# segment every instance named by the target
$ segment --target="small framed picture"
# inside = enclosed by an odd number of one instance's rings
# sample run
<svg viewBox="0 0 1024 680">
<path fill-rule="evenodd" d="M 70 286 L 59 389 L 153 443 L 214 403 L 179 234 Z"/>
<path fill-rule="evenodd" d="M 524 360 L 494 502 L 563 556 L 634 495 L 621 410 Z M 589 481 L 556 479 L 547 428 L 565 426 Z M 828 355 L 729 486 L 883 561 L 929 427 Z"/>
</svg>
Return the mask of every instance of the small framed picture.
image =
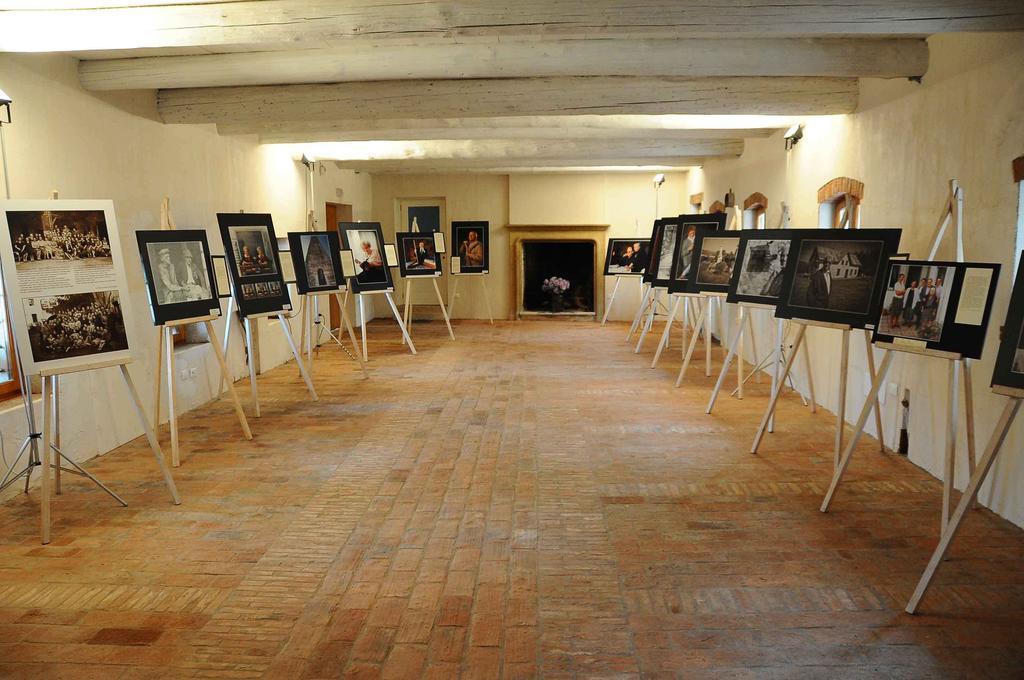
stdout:
<svg viewBox="0 0 1024 680">
<path fill-rule="evenodd" d="M 689 267 L 684 279 L 673 278 L 669 290 L 673 292 L 683 292 L 694 293 L 709 292 L 724 293 L 728 291 L 733 274 L 740 242 L 743 235 L 743 231 L 720 231 L 716 227 L 698 226 L 693 229 L 692 253 L 689 259 Z M 681 270 L 684 260 L 681 251 L 686 248 L 691 236 L 687 234 L 679 239 L 676 257 L 679 263 L 676 268 Z"/>
<path fill-rule="evenodd" d="M 991 382 L 992 386 L 1000 386 L 1015 389 L 1024 389 L 1024 251 L 1020 256 L 1015 283 L 1012 290 Z"/>
<path fill-rule="evenodd" d="M 145 230 L 136 232 L 137 239 L 149 296 L 152 317 L 155 325 L 192 318 L 209 316 L 212 309 L 220 309 L 216 277 L 205 230 Z"/>
<path fill-rule="evenodd" d="M 604 276 L 643 276 L 650 258 L 650 246 L 651 240 L 647 238 L 625 238 L 621 239 L 609 239 L 605 260 Z"/>
<path fill-rule="evenodd" d="M 442 272 L 441 258 L 435 247 L 436 237 L 442 235 L 436 231 L 433 236 L 419 232 L 397 232 L 396 237 L 399 254 L 399 262 L 400 272 L 403 277 L 436 276 Z"/>
<path fill-rule="evenodd" d="M 290 299 L 284 277 L 271 215 L 256 213 L 219 213 L 217 216 L 236 303 L 242 316 L 290 310 Z"/>
<path fill-rule="evenodd" d="M 782 292 L 783 276 L 788 262 L 790 250 L 794 238 L 800 230 L 782 229 L 768 230 L 746 230 L 740 242 L 733 279 L 730 283 L 727 302 L 732 303 L 742 302 L 775 305 Z"/>
<path fill-rule="evenodd" d="M 385 247 L 381 225 L 377 222 L 360 222 L 356 223 L 340 222 L 339 227 L 344 248 L 352 252 L 356 273 L 353 279 L 353 292 L 360 293 L 391 290 L 393 286 L 392 274 L 385 260 Z"/>
<path fill-rule="evenodd" d="M 288 234 L 292 266 L 294 270 L 294 278 L 298 291 L 303 294 L 322 292 L 337 292 L 345 289 L 345 281 L 342 270 L 340 250 L 340 239 L 338 233 L 333 231 L 323 232 L 293 232 Z"/>
<path fill-rule="evenodd" d="M 460 270 L 452 269 L 452 274 L 486 273 L 489 265 L 489 223 L 485 221 L 452 221 L 452 238 L 455 250 L 453 254 L 458 256 L 460 260 Z"/>
</svg>

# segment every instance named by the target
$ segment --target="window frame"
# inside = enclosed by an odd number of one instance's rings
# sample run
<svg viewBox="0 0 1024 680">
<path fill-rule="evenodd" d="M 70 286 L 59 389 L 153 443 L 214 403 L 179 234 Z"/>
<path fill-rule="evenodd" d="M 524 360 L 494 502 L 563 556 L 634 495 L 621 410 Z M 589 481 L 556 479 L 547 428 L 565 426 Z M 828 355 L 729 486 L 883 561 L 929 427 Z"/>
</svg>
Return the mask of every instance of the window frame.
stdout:
<svg viewBox="0 0 1024 680">
<path fill-rule="evenodd" d="M 766 219 L 768 200 L 761 192 L 754 192 L 745 199 L 743 203 L 743 229 L 767 229 L 767 224 Z"/>
<path fill-rule="evenodd" d="M 829 229 L 855 229 L 860 227 L 860 208 L 864 193 L 864 183 L 858 180 L 847 177 L 836 177 L 818 189 L 819 219 L 818 228 Z"/>
</svg>

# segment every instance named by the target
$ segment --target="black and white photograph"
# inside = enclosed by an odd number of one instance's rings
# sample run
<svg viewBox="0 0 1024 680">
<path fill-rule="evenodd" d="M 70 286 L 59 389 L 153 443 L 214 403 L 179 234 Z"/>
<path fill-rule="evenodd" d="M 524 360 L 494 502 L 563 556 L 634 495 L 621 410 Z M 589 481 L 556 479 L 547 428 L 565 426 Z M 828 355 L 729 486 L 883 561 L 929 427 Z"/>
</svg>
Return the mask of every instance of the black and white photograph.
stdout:
<svg viewBox="0 0 1024 680">
<path fill-rule="evenodd" d="M 452 231 L 453 255 L 460 258 L 460 273 L 466 274 L 473 273 L 484 273 L 488 270 L 489 262 L 489 247 L 488 238 L 489 224 L 484 221 L 452 221 Z"/>
<path fill-rule="evenodd" d="M 605 276 L 620 275 L 643 275 L 650 258 L 650 239 L 609 239 L 605 262 Z"/>
<path fill-rule="evenodd" d="M 663 237 L 663 233 L 667 220 L 660 218 L 655 220 L 652 229 L 650 240 L 650 253 L 642 277 L 642 283 L 652 284 L 656 277 L 658 261 L 658 256 L 661 249 L 660 245 Z"/>
<path fill-rule="evenodd" d="M 236 303 L 242 316 L 288 311 L 292 308 L 288 290 L 285 284 L 272 216 L 265 213 L 218 213 L 217 217 Z"/>
<path fill-rule="evenodd" d="M 674 260 L 670 275 L 672 282 L 670 286 L 670 292 L 682 292 L 686 282 L 692 270 L 693 256 L 696 243 L 697 228 L 703 228 L 710 231 L 725 230 L 725 214 L 711 214 L 679 215 L 680 231 L 674 255 Z"/>
<path fill-rule="evenodd" d="M 390 290 L 393 286 L 390 270 L 385 259 L 383 234 L 380 224 L 376 222 L 360 222 L 358 223 L 339 223 L 339 230 L 341 234 L 343 247 L 347 250 L 351 250 L 356 269 L 356 275 L 353 281 L 353 289 L 355 293 Z"/>
<path fill-rule="evenodd" d="M 8 211 L 8 225 L 18 271 L 27 271 L 46 267 L 35 264 L 53 260 L 65 261 L 64 266 L 110 266 L 111 247 L 103 210 L 48 210 L 44 211 Z"/>
<path fill-rule="evenodd" d="M 789 254 L 776 315 L 782 318 L 800 318 L 817 321 L 846 324 L 858 329 L 873 324 L 881 305 L 889 258 L 898 251 L 901 229 L 850 229 L 846 230 L 800 230 L 801 238 L 793 241 Z"/>
<path fill-rule="evenodd" d="M 127 350 L 128 342 L 119 296 L 116 290 L 98 292 L 82 293 L 36 298 L 24 298 L 22 302 L 33 358 L 37 362 L 45 362 L 74 357 L 81 357 Z"/>
<path fill-rule="evenodd" d="M 980 358 L 994 299 L 1000 266 L 992 263 L 968 263 L 904 260 L 889 260 L 883 296 L 873 334 L 874 341 L 910 344 L 929 349 L 956 353 L 968 358 Z"/>
<path fill-rule="evenodd" d="M 340 255 L 340 239 L 337 232 L 292 232 L 288 234 L 290 260 L 294 271 L 294 278 L 299 293 L 336 292 L 342 288 L 344 281 L 341 270 Z"/>
<path fill-rule="evenodd" d="M 881 335 L 933 341 L 941 340 L 947 306 L 953 282 L 955 267 L 924 263 L 920 264 L 894 264 L 890 265 L 877 332 Z"/>
<path fill-rule="evenodd" d="M 399 265 L 402 276 L 433 276 L 441 272 L 441 263 L 439 255 L 436 251 L 434 239 L 432 233 L 408 232 L 398 232 L 396 237 L 399 259 Z"/>
<path fill-rule="evenodd" d="M 219 314 L 219 303 L 217 295 L 216 276 L 213 271 L 206 234 L 203 229 L 191 230 L 144 230 L 136 232 L 154 323 L 158 325 L 171 321 L 208 316 L 212 313 Z"/>
<path fill-rule="evenodd" d="M 235 258 L 238 273 L 241 278 L 277 274 L 276 264 L 271 246 L 272 239 L 266 227 L 260 226 L 235 226 L 228 229 L 231 245 Z"/>
<path fill-rule="evenodd" d="M 754 230 L 742 239 L 738 250 L 733 282 L 730 288 L 728 301 L 732 303 L 745 302 L 772 304 L 777 301 L 782 291 L 784 274 L 788 261 L 794 230 Z"/>
<path fill-rule="evenodd" d="M 702 239 L 701 244 L 696 275 L 696 281 L 698 285 L 705 285 L 726 286 L 731 279 L 736 260 L 740 236 L 706 236 Z"/>
</svg>

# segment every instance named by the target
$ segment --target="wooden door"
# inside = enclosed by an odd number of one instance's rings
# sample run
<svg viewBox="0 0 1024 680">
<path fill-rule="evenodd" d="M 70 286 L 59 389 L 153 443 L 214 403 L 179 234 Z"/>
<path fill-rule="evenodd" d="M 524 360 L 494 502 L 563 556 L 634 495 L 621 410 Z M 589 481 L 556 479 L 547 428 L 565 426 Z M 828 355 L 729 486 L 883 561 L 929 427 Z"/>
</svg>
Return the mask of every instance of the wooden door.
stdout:
<svg viewBox="0 0 1024 680">
<path fill-rule="evenodd" d="M 353 221 L 353 212 L 351 204 L 343 204 L 326 202 L 326 230 L 331 231 L 338 232 L 338 222 L 349 222 Z M 330 311 L 329 316 L 330 326 L 333 330 L 341 327 L 341 321 L 340 312 L 337 300 L 335 296 L 330 296 Z"/>
</svg>

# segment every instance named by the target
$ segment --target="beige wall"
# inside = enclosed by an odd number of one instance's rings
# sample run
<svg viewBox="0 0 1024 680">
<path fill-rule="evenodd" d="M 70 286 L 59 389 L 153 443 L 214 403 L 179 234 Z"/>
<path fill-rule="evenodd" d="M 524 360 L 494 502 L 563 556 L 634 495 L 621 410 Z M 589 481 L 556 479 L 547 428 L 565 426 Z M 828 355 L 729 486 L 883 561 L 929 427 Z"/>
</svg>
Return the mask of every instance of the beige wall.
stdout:
<svg viewBox="0 0 1024 680">
<path fill-rule="evenodd" d="M 108 198 L 114 200 L 134 309 L 141 313 L 130 322 L 143 345 L 134 348 L 136 359 L 131 371 L 150 412 L 154 386 L 156 340 L 133 230 L 158 228 L 161 198 L 170 196 L 173 216 L 179 228 L 207 228 L 213 253 L 222 252 L 214 214 L 227 211 L 272 212 L 279 233 L 304 227 L 306 206 L 304 167 L 275 147 L 260 147 L 252 137 L 220 137 L 212 126 L 167 126 L 156 120 L 153 92 L 123 93 L 100 98 L 79 89 L 75 59 L 53 55 L 0 55 L 0 85 L 13 99 L 13 124 L 5 127 L 13 198 L 46 198 L 54 188 L 62 198 Z M 81 460 L 106 452 L 143 432 L 132 413 L 116 368 L 63 377 L 65 451 Z M 184 411 L 209 401 L 215 386 L 214 360 L 208 346 L 200 345 L 178 351 L 179 371 L 204 365 L 209 369 L 194 379 L 179 379 L 179 403 Z M 335 196 L 338 187 L 360 215 L 370 211 L 370 177 L 339 171 L 330 165 L 317 175 L 316 186 L 321 224 L 324 196 Z M 291 356 L 275 322 L 259 321 L 263 368 L 270 368 Z M 18 401 L 0 405 L 0 428 L 7 442 L 19 442 L 26 429 Z M 233 373 L 240 378 L 246 371 L 237 333 L 230 355 Z M 217 322 L 218 333 L 223 333 L 223 322 Z"/>
<path fill-rule="evenodd" d="M 1010 161 L 1024 151 L 1024 82 L 1020 71 L 1024 58 L 1024 35 L 938 36 L 930 40 L 932 63 L 922 85 L 903 81 L 862 81 L 862 107 L 857 114 L 808 121 L 801 141 L 787 154 L 781 136 L 750 141 L 740 159 L 709 162 L 701 172 L 691 173 L 689 190 L 719 196 L 732 186 L 739 200 L 758 190 L 770 199 L 768 225 L 778 222 L 781 199 L 791 206 L 793 227 L 817 226 L 816 190 L 835 176 L 850 176 L 866 183 L 860 223 L 865 227 L 901 227 L 904 231 L 901 249 L 917 257 L 927 257 L 928 242 L 947 191 L 947 179 L 957 178 L 965 189 L 965 246 L 968 260 L 1000 263 L 1004 266 L 983 359 L 975 363 L 973 383 L 976 395 L 979 450 L 984 446 L 1001 409 L 1001 398 L 989 394 L 989 384 L 1001 325 L 1010 292 L 1015 259 L 1018 188 L 1012 181 Z M 895 445 L 898 409 L 896 396 L 905 385 L 911 389 L 910 459 L 939 477 L 942 473 L 947 386 L 945 366 L 936 361 L 907 356 L 896 362 L 884 406 L 887 443 Z M 983 502 L 1018 524 L 1024 523 L 1024 423 L 1018 423 L 982 497 Z M 812 329 L 816 391 L 830 409 L 836 409 L 838 342 L 835 332 Z M 846 419 L 855 420 L 868 385 L 863 339 L 854 336 Z M 960 457 L 956 484 L 962 487 L 966 478 L 966 460 Z M 939 257 L 956 258 L 950 242 L 946 242 Z M 961 452 L 964 445 L 961 423 Z"/>
<path fill-rule="evenodd" d="M 482 219 L 490 221 L 491 255 L 488 298 L 496 318 L 510 318 L 512 311 L 510 302 L 509 239 L 505 224 L 609 224 L 608 237 L 648 236 L 655 216 L 655 193 L 652 174 L 593 173 L 406 175 L 374 175 L 372 188 L 374 220 L 380 220 L 389 239 L 393 238 L 396 203 L 401 198 L 446 198 L 448 221 Z M 669 173 L 659 192 L 659 210 L 662 215 L 676 215 L 688 211 L 687 173 Z M 480 289 L 470 280 L 460 283 L 455 315 L 459 318 L 486 318 L 486 308 L 479 294 Z M 613 319 L 631 319 L 639 303 L 638 282 L 630 279 L 621 286 L 611 315 Z M 603 264 L 605 243 L 599 245 L 599 264 Z M 378 300 L 377 315 L 387 312 Z"/>
</svg>

